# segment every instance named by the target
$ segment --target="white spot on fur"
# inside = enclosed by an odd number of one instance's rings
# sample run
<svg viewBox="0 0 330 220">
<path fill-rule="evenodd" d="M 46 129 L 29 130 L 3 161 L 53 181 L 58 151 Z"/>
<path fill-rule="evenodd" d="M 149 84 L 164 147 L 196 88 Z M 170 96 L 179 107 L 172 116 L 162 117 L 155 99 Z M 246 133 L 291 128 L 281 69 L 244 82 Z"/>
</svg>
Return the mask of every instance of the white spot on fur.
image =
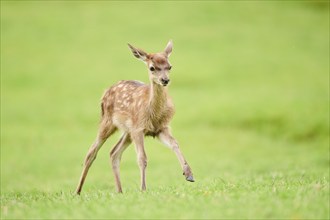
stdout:
<svg viewBox="0 0 330 220">
<path fill-rule="evenodd" d="M 132 120 L 128 119 L 125 124 L 127 125 L 125 126 L 129 129 L 131 129 L 133 125 L 133 124 Z"/>
<path fill-rule="evenodd" d="M 141 107 L 142 101 L 141 99 L 139 100 L 137 105 L 139 106 L 137 107 Z"/>
</svg>

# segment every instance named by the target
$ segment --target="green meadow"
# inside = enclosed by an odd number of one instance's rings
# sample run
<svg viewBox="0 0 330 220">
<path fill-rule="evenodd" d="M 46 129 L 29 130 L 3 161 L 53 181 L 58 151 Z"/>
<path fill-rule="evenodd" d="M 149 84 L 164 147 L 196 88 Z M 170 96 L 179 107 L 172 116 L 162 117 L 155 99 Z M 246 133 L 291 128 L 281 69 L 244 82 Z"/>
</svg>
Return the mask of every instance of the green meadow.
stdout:
<svg viewBox="0 0 330 220">
<path fill-rule="evenodd" d="M 329 6 L 328 1 L 154 1 L 1 1 L 1 219 L 329 219 Z M 196 182 L 190 183 L 185 180 L 175 154 L 154 139 L 149 137 L 145 142 L 148 159 L 146 193 L 139 190 L 140 179 L 134 146 L 130 146 L 123 155 L 121 166 L 123 194 L 117 194 L 109 161 L 109 152 L 120 136 L 120 132 L 111 137 L 101 149 L 87 177 L 81 196 L 74 194 L 82 168 L 84 158 L 96 135 L 100 116 L 100 99 L 104 91 L 119 80 L 132 79 L 148 82 L 147 70 L 143 63 L 136 59 L 128 48 L 128 43 L 152 53 L 163 50 L 170 39 L 175 43 L 170 60 L 172 67 L 169 92 L 175 104 L 176 113 L 171 125 L 173 133 L 193 171 Z"/>
</svg>

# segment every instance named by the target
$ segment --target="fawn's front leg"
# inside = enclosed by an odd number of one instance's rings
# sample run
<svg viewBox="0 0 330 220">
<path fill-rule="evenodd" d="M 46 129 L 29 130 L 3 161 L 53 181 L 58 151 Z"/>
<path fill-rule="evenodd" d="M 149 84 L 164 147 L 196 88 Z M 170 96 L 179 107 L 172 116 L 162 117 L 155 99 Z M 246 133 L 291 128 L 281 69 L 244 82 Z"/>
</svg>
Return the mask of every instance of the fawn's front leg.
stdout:
<svg viewBox="0 0 330 220">
<path fill-rule="evenodd" d="M 175 153 L 178 159 L 183 170 L 183 175 L 185 175 L 187 181 L 194 182 L 194 181 L 193 175 L 191 169 L 180 150 L 179 146 L 177 142 L 170 133 L 169 128 L 166 128 L 162 130 L 162 131 L 158 136 L 159 140 L 164 144 L 172 149 Z"/>
</svg>

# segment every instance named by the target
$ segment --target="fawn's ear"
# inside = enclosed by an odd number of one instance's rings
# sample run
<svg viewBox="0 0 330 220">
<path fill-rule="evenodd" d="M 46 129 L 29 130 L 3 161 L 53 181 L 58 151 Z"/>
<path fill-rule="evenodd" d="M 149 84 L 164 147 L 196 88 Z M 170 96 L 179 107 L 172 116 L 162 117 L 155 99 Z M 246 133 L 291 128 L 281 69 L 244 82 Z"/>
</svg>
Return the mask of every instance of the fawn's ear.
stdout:
<svg viewBox="0 0 330 220">
<path fill-rule="evenodd" d="M 172 40 L 170 40 L 167 45 L 164 51 L 167 57 L 169 57 L 172 51 L 173 45 L 173 44 Z"/>
<path fill-rule="evenodd" d="M 128 43 L 128 45 L 131 50 L 133 54 L 136 58 L 140 59 L 145 62 L 147 58 L 148 54 L 144 51 L 140 49 L 138 49 L 134 47 Z"/>
</svg>

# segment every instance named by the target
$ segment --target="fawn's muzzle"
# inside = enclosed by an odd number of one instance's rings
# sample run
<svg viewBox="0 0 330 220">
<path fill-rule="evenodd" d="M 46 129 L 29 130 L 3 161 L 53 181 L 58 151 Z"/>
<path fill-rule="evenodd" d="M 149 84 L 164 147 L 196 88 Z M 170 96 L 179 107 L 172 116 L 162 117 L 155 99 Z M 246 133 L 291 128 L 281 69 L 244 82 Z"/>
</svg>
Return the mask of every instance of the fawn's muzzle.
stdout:
<svg viewBox="0 0 330 220">
<path fill-rule="evenodd" d="M 161 81 L 162 85 L 164 86 L 168 85 L 168 84 L 170 80 L 171 79 L 166 79 L 162 78 Z"/>
</svg>

